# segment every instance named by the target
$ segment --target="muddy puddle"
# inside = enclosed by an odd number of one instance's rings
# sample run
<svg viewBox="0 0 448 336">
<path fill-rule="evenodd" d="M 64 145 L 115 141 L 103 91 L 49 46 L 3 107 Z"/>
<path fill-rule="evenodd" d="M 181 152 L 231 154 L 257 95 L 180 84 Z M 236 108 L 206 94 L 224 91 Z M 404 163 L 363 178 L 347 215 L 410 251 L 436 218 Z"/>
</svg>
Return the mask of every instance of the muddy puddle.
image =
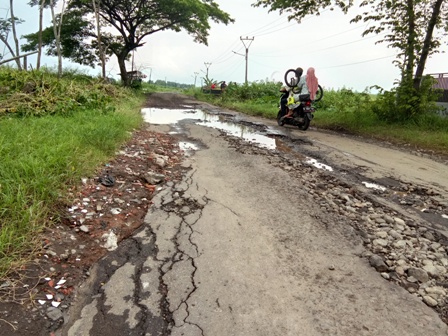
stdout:
<svg viewBox="0 0 448 336">
<path fill-rule="evenodd" d="M 184 109 L 170 109 L 148 108 L 143 109 L 142 111 L 145 121 L 155 124 L 166 124 L 173 125 L 174 129 L 179 129 L 179 122 L 191 120 L 195 124 L 220 130 L 231 136 L 239 137 L 246 141 L 263 148 L 272 149 L 276 149 L 275 139 L 262 134 L 258 131 L 250 126 L 232 122 L 227 119 L 229 117 L 217 114 L 210 114 L 200 110 L 190 109 L 187 107 Z M 175 131 L 170 133 L 175 133 Z"/>
<path fill-rule="evenodd" d="M 192 106 L 185 106 L 181 109 L 149 108 L 142 109 L 142 113 L 145 121 L 152 124 L 165 125 L 170 125 L 172 129 L 169 134 L 184 134 L 182 124 L 190 122 L 195 124 L 220 130 L 228 135 L 240 138 L 247 142 L 262 148 L 273 150 L 278 150 L 284 152 L 289 152 L 293 151 L 279 139 L 285 137 L 284 132 L 258 123 L 251 123 L 229 114 L 211 114 L 199 109 L 196 109 Z M 301 160 L 317 168 L 332 172 L 333 168 L 325 164 L 319 162 L 313 158 L 299 153 L 295 153 Z M 179 143 L 180 148 L 189 155 L 193 152 L 200 149 L 196 144 L 183 141 Z M 304 140 L 296 140 L 301 142 Z"/>
</svg>

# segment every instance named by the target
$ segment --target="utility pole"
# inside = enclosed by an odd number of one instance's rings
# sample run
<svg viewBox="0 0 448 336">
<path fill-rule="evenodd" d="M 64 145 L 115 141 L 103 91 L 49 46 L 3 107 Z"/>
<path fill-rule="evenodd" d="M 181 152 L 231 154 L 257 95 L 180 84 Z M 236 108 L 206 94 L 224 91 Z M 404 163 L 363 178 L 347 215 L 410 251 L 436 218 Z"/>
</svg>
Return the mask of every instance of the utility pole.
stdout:
<svg viewBox="0 0 448 336">
<path fill-rule="evenodd" d="M 194 72 L 194 87 L 196 87 L 196 83 L 197 77 L 199 74 L 199 72 Z"/>
<path fill-rule="evenodd" d="M 245 74 L 245 82 L 247 85 L 248 81 L 248 52 L 249 48 L 252 43 L 254 39 L 254 37 L 250 38 L 246 37 L 247 38 L 240 37 L 240 39 L 245 47 L 245 59 L 246 63 Z M 247 46 L 245 42 L 245 41 L 249 41 Z"/>
<path fill-rule="evenodd" d="M 210 62 L 204 62 L 204 64 L 206 68 L 206 78 L 207 82 L 209 78 L 208 74 L 209 76 L 209 69 L 212 63 Z"/>
<path fill-rule="evenodd" d="M 245 82 L 247 85 L 248 81 L 248 54 L 249 48 L 253 41 L 254 41 L 254 37 L 248 38 L 250 37 L 244 37 L 246 38 L 240 37 L 240 39 L 242 42 L 245 48 L 245 54 L 240 54 L 234 51 L 232 51 L 236 54 L 243 56 L 245 56 L 245 64 L 246 62 L 245 69 Z M 248 44 L 246 46 L 246 40 Z"/>
</svg>

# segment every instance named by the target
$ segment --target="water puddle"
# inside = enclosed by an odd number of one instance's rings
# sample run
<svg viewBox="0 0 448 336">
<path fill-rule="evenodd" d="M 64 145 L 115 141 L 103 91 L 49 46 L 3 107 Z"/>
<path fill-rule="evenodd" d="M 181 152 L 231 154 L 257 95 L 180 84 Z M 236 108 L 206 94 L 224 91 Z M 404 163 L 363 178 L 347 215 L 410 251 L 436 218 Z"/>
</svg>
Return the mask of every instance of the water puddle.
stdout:
<svg viewBox="0 0 448 336">
<path fill-rule="evenodd" d="M 386 189 L 386 187 L 373 183 L 366 182 L 362 182 L 362 183 L 366 188 L 379 190 L 381 191 L 385 191 Z"/>
<path fill-rule="evenodd" d="M 199 150 L 200 148 L 196 144 L 189 142 L 185 141 L 181 141 L 180 143 L 179 141 L 179 148 L 183 151 L 184 151 L 186 156 L 190 156 L 193 152 Z"/>
<path fill-rule="evenodd" d="M 145 121 L 154 124 L 168 125 L 175 124 L 182 120 L 189 119 L 201 119 L 205 118 L 207 114 L 199 110 L 187 109 L 189 108 L 181 109 L 173 109 L 143 108 L 142 112 Z"/>
<path fill-rule="evenodd" d="M 284 135 L 279 130 L 267 128 L 262 124 L 253 124 L 240 119 L 239 122 L 233 122 L 228 120 L 236 117 L 228 114 L 210 114 L 198 109 L 194 109 L 188 105 L 184 105 L 182 109 L 144 108 L 142 112 L 145 121 L 153 124 L 172 125 L 172 129 L 169 134 L 182 134 L 182 126 L 178 124 L 182 121 L 190 120 L 198 125 L 212 128 L 220 130 L 231 136 L 238 137 L 248 142 L 263 148 L 272 150 L 277 149 L 284 152 L 289 152 L 286 148 L 285 144 L 282 145 L 280 140 L 275 136 Z M 333 168 L 325 164 L 319 162 L 313 158 L 300 155 L 300 159 L 305 160 L 305 162 L 317 168 L 332 172 Z M 199 149 L 195 144 L 188 142 L 180 142 L 179 145 L 181 149 L 188 153 L 190 153 Z M 256 129 L 255 128 L 263 129 L 263 133 Z M 271 136 L 267 136 L 266 133 Z"/>
<path fill-rule="evenodd" d="M 307 163 L 314 166 L 314 167 L 332 172 L 333 170 L 333 168 L 332 167 L 322 163 L 318 162 L 316 159 L 307 157 L 306 162 Z"/>
<path fill-rule="evenodd" d="M 185 109 L 166 109 L 146 108 L 141 110 L 145 121 L 154 124 L 165 124 L 174 125 L 183 120 L 193 120 L 196 124 L 221 130 L 222 131 L 229 135 L 242 138 L 246 141 L 267 149 L 276 149 L 275 139 L 269 137 L 258 132 L 249 126 L 242 125 L 226 121 L 222 115 L 211 115 L 201 110 Z M 171 134 L 177 134 L 179 128 L 175 129 Z"/>
</svg>

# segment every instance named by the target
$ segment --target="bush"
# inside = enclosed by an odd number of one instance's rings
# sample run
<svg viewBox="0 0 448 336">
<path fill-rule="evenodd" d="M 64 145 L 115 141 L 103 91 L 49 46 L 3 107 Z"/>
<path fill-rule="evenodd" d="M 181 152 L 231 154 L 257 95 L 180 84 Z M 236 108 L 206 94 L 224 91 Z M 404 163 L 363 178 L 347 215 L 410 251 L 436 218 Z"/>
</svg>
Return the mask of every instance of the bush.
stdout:
<svg viewBox="0 0 448 336">
<path fill-rule="evenodd" d="M 281 86 L 281 83 L 272 82 L 266 81 L 261 81 L 257 82 L 253 82 L 248 84 L 242 84 L 230 83 L 226 89 L 224 97 L 228 99 L 243 100 L 258 100 L 267 101 L 271 99 L 279 99 L 279 90 Z"/>
<path fill-rule="evenodd" d="M 440 93 L 432 88 L 434 81 L 433 77 L 427 76 L 422 79 L 422 81 L 419 90 L 414 89 L 412 81 L 403 82 L 396 88 L 389 91 L 385 91 L 379 95 L 376 103 L 373 107 L 373 112 L 382 120 L 393 123 L 401 123 L 420 119 L 422 115 L 427 115 L 434 114 L 439 108 L 435 103 L 439 94 Z"/>
<path fill-rule="evenodd" d="M 122 97 L 127 91 L 114 85 L 106 83 L 100 79 L 72 72 L 67 72 L 59 79 L 55 73 L 48 69 L 44 68 L 38 71 L 18 71 L 10 67 L 0 67 L 0 114 L 32 115 L 39 116 L 60 114 L 65 115 L 82 110 L 93 108 L 106 112 L 112 110 L 113 100 Z"/>
</svg>

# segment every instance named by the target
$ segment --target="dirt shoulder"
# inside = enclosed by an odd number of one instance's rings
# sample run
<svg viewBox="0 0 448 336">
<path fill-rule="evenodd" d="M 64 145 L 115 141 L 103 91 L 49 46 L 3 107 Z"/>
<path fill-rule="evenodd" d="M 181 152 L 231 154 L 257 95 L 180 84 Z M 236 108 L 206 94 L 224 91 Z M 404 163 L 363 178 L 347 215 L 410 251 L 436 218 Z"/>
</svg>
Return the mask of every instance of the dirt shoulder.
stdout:
<svg viewBox="0 0 448 336">
<path fill-rule="evenodd" d="M 69 203 L 60 205 L 63 220 L 44 231 L 41 238 L 43 248 L 36 253 L 33 261 L 21 269 L 11 273 L 8 278 L 0 281 L 0 335 L 10 336 L 19 335 L 50 335 L 62 325 L 64 316 L 76 294 L 76 290 L 89 276 L 91 266 L 139 228 L 142 224 L 154 193 L 160 184 L 180 178 L 177 166 L 183 156 L 176 141 L 168 135 L 150 131 L 146 123 L 139 129 L 134 132 L 131 139 L 121 147 L 114 159 L 98 169 L 95 176 L 86 177 L 79 186 L 73 186 Z M 175 96 L 163 101 L 158 100 L 154 103 L 162 107 L 179 107 L 184 100 Z"/>
</svg>

